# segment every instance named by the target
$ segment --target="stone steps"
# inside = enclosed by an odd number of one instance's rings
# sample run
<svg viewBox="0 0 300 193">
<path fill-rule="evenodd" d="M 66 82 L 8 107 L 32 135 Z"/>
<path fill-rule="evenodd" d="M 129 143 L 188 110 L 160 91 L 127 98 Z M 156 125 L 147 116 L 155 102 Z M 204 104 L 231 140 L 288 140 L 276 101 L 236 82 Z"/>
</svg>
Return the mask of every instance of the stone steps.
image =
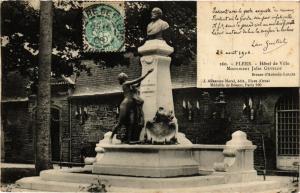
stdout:
<svg viewBox="0 0 300 193">
<path fill-rule="evenodd" d="M 226 182 L 223 176 L 197 176 L 181 177 L 159 178 L 136 177 L 124 176 L 102 175 L 77 173 L 74 173 L 75 170 L 70 170 L 49 170 L 41 172 L 40 176 L 41 180 L 48 181 L 54 181 L 61 182 L 63 181 L 67 183 L 78 183 L 89 184 L 98 180 L 103 180 L 107 181 L 110 185 L 114 187 L 135 188 L 153 188 L 153 187 L 165 189 L 166 188 L 175 188 L 180 187 L 184 188 L 204 186 L 223 184 Z"/>
<path fill-rule="evenodd" d="M 123 176 L 101 175 L 82 173 L 83 172 L 88 172 L 83 168 L 79 169 L 72 169 L 50 170 L 42 171 L 39 177 L 28 177 L 17 181 L 16 183 L 19 184 L 18 188 L 22 189 L 46 191 L 63 192 L 71 192 L 86 191 L 86 189 L 82 189 L 82 187 L 86 187 L 93 183 L 97 182 L 98 179 L 103 181 L 106 184 L 110 186 L 106 188 L 111 192 L 125 192 L 148 193 L 161 192 L 168 193 L 187 192 L 224 193 L 241 192 L 246 193 L 263 192 L 265 191 L 269 193 L 276 192 L 288 186 L 289 183 L 275 180 L 265 181 L 258 181 L 258 180 L 251 182 L 225 184 L 225 180 L 223 176 L 217 176 L 213 175 L 203 176 L 178 177 L 166 178 L 156 178 L 134 177 Z"/>
<path fill-rule="evenodd" d="M 165 190 L 157 189 L 146 189 L 148 190 L 143 189 L 117 188 L 113 188 L 109 189 L 109 191 L 114 192 L 120 192 L 141 193 L 155 193 L 159 192 L 168 193 L 183 193 L 181 192 L 188 193 L 280 193 L 278 192 L 286 193 L 284 192 L 289 193 L 287 188 L 283 186 L 285 185 L 276 181 L 255 181 L 257 182 L 246 183 L 224 184 L 212 186 L 208 186 L 198 187 L 189 188 L 163 189 Z"/>
<path fill-rule="evenodd" d="M 207 184 L 203 184 L 197 187 L 175 187 L 177 186 L 167 188 L 149 187 L 143 187 L 143 186 L 132 188 L 134 187 L 120 187 L 112 186 L 106 188 L 110 192 L 116 192 L 145 193 L 155 193 L 159 192 L 168 193 L 183 193 L 181 192 L 190 193 L 232 193 L 234 192 L 251 193 L 257 192 L 262 193 L 268 193 L 287 192 L 287 185 L 281 182 L 275 181 L 254 181 L 256 182 L 241 183 L 225 184 L 211 185 Z M 29 177 L 21 179 L 17 182 L 23 190 L 26 189 L 43 191 L 64 192 L 73 192 L 86 191 L 86 189 L 82 189 L 90 184 L 82 183 L 61 182 L 57 181 L 47 181 L 40 178 L 42 177 Z M 162 183 L 167 179 L 161 179 Z M 186 182 L 185 180 L 181 185 Z"/>
<path fill-rule="evenodd" d="M 27 177 L 21 179 L 16 182 L 19 186 L 19 188 L 24 189 L 35 190 L 51 192 L 76 192 L 80 191 L 80 188 L 88 186 L 90 184 L 76 183 L 65 182 L 61 181 L 62 182 L 54 181 L 46 181 L 42 179 L 40 178 L 42 177 Z"/>
</svg>

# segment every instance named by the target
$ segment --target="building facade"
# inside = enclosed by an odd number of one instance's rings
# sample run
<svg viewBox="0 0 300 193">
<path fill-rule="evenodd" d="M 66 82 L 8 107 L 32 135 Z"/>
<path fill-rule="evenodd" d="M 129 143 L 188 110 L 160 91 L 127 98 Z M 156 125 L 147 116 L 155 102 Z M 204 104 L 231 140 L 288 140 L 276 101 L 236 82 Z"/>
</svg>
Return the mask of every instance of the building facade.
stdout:
<svg viewBox="0 0 300 193">
<path fill-rule="evenodd" d="M 259 88 L 201 89 L 196 87 L 196 62 L 175 66 L 171 66 L 171 70 L 175 115 L 178 120 L 179 131 L 184 133 L 194 144 L 223 144 L 231 138 L 231 134 L 237 130 L 243 130 L 258 148 L 255 152 L 255 164 L 258 169 L 266 165 L 269 170 L 280 169 L 289 170 L 294 168 L 293 164 L 299 155 L 299 88 Z M 72 80 L 65 78 L 52 80 L 51 123 L 52 158 L 54 162 L 67 162 L 78 163 L 82 161 L 82 155 L 84 151 L 85 156 L 95 156 L 94 147 L 107 131 L 111 131 L 117 120 L 118 114 L 118 106 L 123 98 L 117 77 L 120 72 L 125 72 L 132 79 L 141 75 L 141 67 L 138 57 L 130 56 L 130 64 L 124 66 L 108 67 L 96 65 L 91 61 L 86 60 L 82 61 L 91 69 L 90 73 L 83 72 L 77 77 Z M 13 93 L 15 85 L 24 81 L 18 79 L 18 83 L 14 81 L 3 81 L 2 112 L 2 123 L 4 135 L 3 160 L 7 162 L 15 162 L 32 163 L 34 159 L 34 121 L 36 100 L 35 96 L 28 96 L 25 91 L 20 93 Z"/>
</svg>

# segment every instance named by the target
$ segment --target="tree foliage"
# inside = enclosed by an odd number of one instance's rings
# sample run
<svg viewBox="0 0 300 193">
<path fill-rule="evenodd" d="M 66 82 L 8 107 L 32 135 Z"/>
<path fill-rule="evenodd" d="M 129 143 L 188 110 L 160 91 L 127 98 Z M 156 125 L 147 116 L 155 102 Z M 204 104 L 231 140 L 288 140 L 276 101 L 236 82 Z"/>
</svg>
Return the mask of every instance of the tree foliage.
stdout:
<svg viewBox="0 0 300 193">
<path fill-rule="evenodd" d="M 174 49 L 174 53 L 172 56 L 172 64 L 177 65 L 187 63 L 195 59 L 196 51 L 196 2 L 189 2 L 187 1 L 183 2 L 163 1 L 165 2 L 153 1 L 151 2 L 126 2 L 126 45 L 134 51 L 146 41 L 146 30 L 147 26 L 151 21 L 150 17 L 151 15 L 151 11 L 154 7 L 158 7 L 162 9 L 163 13 L 163 17 L 162 19 L 168 22 L 170 26 L 170 36 L 167 41 Z"/>
<path fill-rule="evenodd" d="M 175 50 L 172 56 L 172 65 L 186 64 L 195 59 L 196 51 L 196 2 L 173 2 L 169 1 L 163 2 L 154 2 L 125 2 L 126 14 L 125 22 L 126 32 L 126 52 L 132 52 L 138 56 L 137 48 L 143 44 L 146 40 L 146 28 L 150 20 L 150 15 L 152 7 L 159 7 L 164 11 L 163 19 L 169 23 L 170 27 L 170 35 L 168 42 Z M 1 46 L 2 50 L 2 70 L 3 74 L 12 70 L 18 70 L 24 75 L 30 77 L 32 83 L 36 83 L 37 77 L 38 50 L 39 28 L 39 11 L 34 9 L 25 1 L 6 1 L 1 3 L 1 36 L 2 42 Z M 129 60 L 125 57 L 126 53 L 82 53 L 82 9 L 81 2 L 67 1 L 61 1 L 55 4 L 53 23 L 53 33 L 52 72 L 54 76 L 59 76 L 63 74 L 67 76 L 77 73 L 83 70 L 89 71 L 89 69 L 81 63 L 81 59 L 89 59 L 94 60 L 96 64 L 109 67 L 119 65 L 128 65 Z"/>
<path fill-rule="evenodd" d="M 10 71 L 16 70 L 20 71 L 22 75 L 29 77 L 32 81 L 30 86 L 33 92 L 36 92 L 36 85 L 38 77 L 38 59 L 39 22 L 39 11 L 32 8 L 27 1 L 6 1 L 1 3 L 1 42 L 2 57 L 1 57 L 3 77 Z M 62 74 L 69 76 L 86 68 L 82 66 L 80 61 L 81 57 L 80 52 L 82 46 L 81 43 L 81 11 L 79 6 L 73 5 L 67 10 L 61 8 L 57 4 L 55 9 L 53 9 L 53 27 L 52 76 L 59 76 Z"/>
<path fill-rule="evenodd" d="M 39 33 L 39 13 L 29 6 L 28 2 L 24 1 L 9 1 L 5 2 L 2 2 L 1 7 L 1 58 L 3 79 L 9 71 L 17 70 L 16 69 L 20 71 L 22 75 L 29 76 L 32 81 L 36 81 L 38 57 L 37 56 Z M 29 50 L 32 50 L 32 54 Z"/>
</svg>

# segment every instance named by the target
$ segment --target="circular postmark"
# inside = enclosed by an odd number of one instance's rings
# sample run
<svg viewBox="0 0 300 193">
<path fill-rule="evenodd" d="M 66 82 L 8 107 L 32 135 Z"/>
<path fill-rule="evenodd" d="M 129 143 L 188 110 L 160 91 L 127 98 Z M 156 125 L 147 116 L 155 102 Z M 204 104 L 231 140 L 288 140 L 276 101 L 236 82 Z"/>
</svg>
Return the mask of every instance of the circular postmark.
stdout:
<svg viewBox="0 0 300 193">
<path fill-rule="evenodd" d="M 124 24 L 124 19 L 118 10 L 111 6 L 106 4 L 97 4 L 88 7 L 84 9 L 83 14 L 84 22 L 83 20 L 84 30 L 84 47 L 86 51 L 100 51 L 104 52 L 115 51 L 120 51 L 124 46 L 125 35 Z"/>
</svg>

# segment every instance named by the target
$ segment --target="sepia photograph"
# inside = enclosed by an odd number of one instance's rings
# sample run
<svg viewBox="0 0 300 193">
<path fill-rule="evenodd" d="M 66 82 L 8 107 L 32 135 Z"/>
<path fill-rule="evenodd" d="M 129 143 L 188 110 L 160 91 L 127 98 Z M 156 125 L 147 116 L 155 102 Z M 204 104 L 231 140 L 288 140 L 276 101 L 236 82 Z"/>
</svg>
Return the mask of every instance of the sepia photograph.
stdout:
<svg viewBox="0 0 300 193">
<path fill-rule="evenodd" d="M 1 0 L 1 74 L 1 163 L 1 192 L 68 192 L 157 193 L 299 193 L 300 149 L 300 110 L 299 106 L 300 90 L 300 1 L 157 1 L 93 0 L 89 1 L 63 0 L 21 0 L 15 1 Z"/>
</svg>

